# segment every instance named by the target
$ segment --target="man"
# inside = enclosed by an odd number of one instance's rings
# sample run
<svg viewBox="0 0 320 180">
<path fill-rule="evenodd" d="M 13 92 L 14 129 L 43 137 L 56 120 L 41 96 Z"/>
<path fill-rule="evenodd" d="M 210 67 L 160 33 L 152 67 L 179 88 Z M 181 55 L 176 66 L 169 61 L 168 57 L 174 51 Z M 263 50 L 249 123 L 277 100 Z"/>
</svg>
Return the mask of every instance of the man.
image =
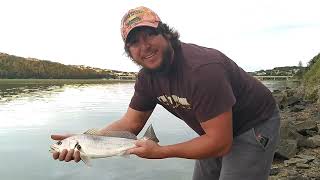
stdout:
<svg viewBox="0 0 320 180">
<path fill-rule="evenodd" d="M 144 158 L 158 159 L 176 157 L 181 158 L 196 159 L 193 180 L 267 180 L 279 135 L 279 113 L 271 93 L 264 85 L 244 71 L 225 55 L 217 50 L 186 43 L 179 41 L 179 34 L 162 22 L 156 13 L 145 7 L 139 7 L 128 11 L 121 21 L 121 32 L 125 50 L 128 55 L 134 62 L 142 67 L 135 85 L 135 91 L 127 111 L 121 119 L 100 130 L 101 134 L 109 130 L 126 130 L 138 134 L 144 126 L 157 104 L 161 105 L 174 115 L 181 119 L 200 135 L 186 142 L 166 146 L 162 146 L 150 140 L 140 140 L 136 142 L 137 147 L 129 150 L 128 153 Z M 53 153 L 54 159 L 69 161 L 74 159 L 77 163 L 80 159 L 79 152 L 65 150 L 61 153 Z M 52 139 L 59 140 L 65 136 L 53 135 Z"/>
</svg>

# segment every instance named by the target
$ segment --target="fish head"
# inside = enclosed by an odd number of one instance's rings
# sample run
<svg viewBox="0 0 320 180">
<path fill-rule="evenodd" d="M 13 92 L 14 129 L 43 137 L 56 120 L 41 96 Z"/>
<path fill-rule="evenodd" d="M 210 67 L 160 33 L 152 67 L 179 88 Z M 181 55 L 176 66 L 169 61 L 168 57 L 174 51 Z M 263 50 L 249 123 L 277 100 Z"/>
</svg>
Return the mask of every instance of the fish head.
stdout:
<svg viewBox="0 0 320 180">
<path fill-rule="evenodd" d="M 71 136 L 71 137 L 61 140 L 56 142 L 50 146 L 50 152 L 62 152 L 62 150 L 66 149 L 68 150 L 73 149 L 77 146 L 78 142 L 75 138 Z"/>
</svg>

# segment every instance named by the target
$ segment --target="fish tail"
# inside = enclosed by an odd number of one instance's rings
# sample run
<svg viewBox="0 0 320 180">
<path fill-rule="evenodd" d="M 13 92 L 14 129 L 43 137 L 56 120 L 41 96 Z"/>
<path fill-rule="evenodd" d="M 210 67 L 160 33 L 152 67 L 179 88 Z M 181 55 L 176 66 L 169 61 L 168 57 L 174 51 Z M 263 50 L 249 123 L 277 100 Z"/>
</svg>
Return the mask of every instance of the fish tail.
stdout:
<svg viewBox="0 0 320 180">
<path fill-rule="evenodd" d="M 144 139 L 148 139 L 158 143 L 159 141 L 156 135 L 152 126 L 152 124 L 150 124 L 150 125 L 147 129 L 144 135 L 143 136 Z"/>
</svg>

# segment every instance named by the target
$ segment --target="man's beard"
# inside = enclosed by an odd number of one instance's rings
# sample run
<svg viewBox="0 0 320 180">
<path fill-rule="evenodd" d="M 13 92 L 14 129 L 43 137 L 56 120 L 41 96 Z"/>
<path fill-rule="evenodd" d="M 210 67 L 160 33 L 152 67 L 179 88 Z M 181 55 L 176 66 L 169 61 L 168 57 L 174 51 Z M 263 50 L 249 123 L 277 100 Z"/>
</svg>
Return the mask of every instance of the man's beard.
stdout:
<svg viewBox="0 0 320 180">
<path fill-rule="evenodd" d="M 148 73 L 154 73 L 165 74 L 169 72 L 170 70 L 170 69 L 172 62 L 173 49 L 169 47 L 167 47 L 164 51 L 162 55 L 163 55 L 162 58 L 163 56 L 161 63 L 159 67 L 152 69 L 145 67 L 142 68 Z"/>
</svg>

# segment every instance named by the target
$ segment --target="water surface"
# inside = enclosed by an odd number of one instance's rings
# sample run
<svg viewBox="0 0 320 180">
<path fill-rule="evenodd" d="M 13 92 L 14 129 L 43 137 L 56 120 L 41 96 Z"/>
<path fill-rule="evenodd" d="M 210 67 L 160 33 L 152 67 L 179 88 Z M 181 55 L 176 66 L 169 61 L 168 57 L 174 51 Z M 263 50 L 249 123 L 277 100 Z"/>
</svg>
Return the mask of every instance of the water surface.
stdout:
<svg viewBox="0 0 320 180">
<path fill-rule="evenodd" d="M 149 160 L 138 158 L 133 156 L 129 158 L 116 157 L 94 160 L 92 168 L 87 168 L 82 162 L 78 163 L 66 163 L 52 160 L 51 155 L 48 150 L 53 141 L 50 139 L 50 135 L 56 133 L 78 133 L 83 132 L 89 128 L 100 128 L 113 121 L 118 119 L 126 110 L 133 92 L 134 83 L 73 84 L 69 85 L 65 84 L 34 84 L 29 82 L 16 84 L 12 83 L 0 83 L 0 150 L 1 162 L 0 169 L 1 179 L 23 179 L 27 180 L 44 179 L 70 180 L 89 179 L 100 179 L 117 180 L 130 179 L 137 180 L 146 179 L 161 180 L 165 179 L 176 180 L 180 180 L 191 179 L 194 161 L 190 160 L 176 158 L 161 160 Z M 148 123 L 152 123 L 161 144 L 164 145 L 182 142 L 191 139 L 196 136 L 182 121 L 176 118 L 161 107 L 157 106 Z M 278 89 L 283 89 L 291 83 L 285 82 L 267 81 L 263 83 L 271 90 Z M 141 134 L 146 130 L 144 129 Z"/>
<path fill-rule="evenodd" d="M 193 161 L 182 159 L 150 160 L 141 159 L 133 156 L 129 158 L 115 157 L 105 159 L 93 160 L 93 168 L 87 168 L 82 162 L 78 163 L 64 163 L 52 160 L 49 147 L 53 142 L 50 138 L 50 134 L 57 133 L 76 133 L 83 132 L 89 128 L 99 128 L 119 118 L 126 110 L 131 97 L 133 93 L 133 83 L 112 83 L 114 84 L 66 85 L 0 85 L 0 152 L 2 162 L 0 166 L 1 179 L 28 179 L 32 180 L 39 179 L 79 180 L 80 179 L 106 179 L 110 180 L 123 179 L 134 179 L 138 180 L 145 179 L 190 179 L 193 167 Z M 157 135 L 163 145 L 181 142 L 192 138 L 195 134 L 181 121 L 169 114 L 162 107 L 157 107 L 154 113 L 147 124 L 152 123 L 155 129 Z"/>
</svg>

